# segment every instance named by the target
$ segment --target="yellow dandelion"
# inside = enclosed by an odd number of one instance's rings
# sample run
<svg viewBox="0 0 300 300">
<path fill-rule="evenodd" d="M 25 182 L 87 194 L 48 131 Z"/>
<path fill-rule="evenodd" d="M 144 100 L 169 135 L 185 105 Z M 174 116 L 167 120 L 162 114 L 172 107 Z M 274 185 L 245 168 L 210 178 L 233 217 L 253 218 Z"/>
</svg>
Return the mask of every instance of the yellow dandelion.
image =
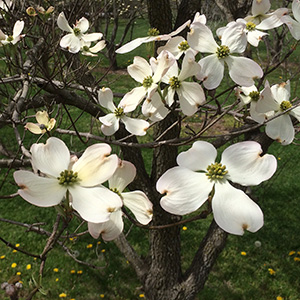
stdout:
<svg viewBox="0 0 300 300">
<path fill-rule="evenodd" d="M 26 270 L 30 270 L 31 268 L 31 264 L 27 264 L 26 269 Z"/>
<path fill-rule="evenodd" d="M 98 241 L 97 244 L 100 245 L 101 243 L 101 241 Z"/>
<path fill-rule="evenodd" d="M 100 294 L 100 298 L 104 298 L 106 296 L 104 294 Z"/>
<path fill-rule="evenodd" d="M 187 229 L 186 225 L 185 227 L 184 225 L 182 228 L 183 231 L 186 231 Z"/>
<path fill-rule="evenodd" d="M 297 251 L 297 254 L 300 255 L 300 251 Z"/>
<path fill-rule="evenodd" d="M 16 263 L 12 263 L 11 266 L 12 268 L 16 268 L 17 266 L 17 264 Z"/>
<path fill-rule="evenodd" d="M 242 251 L 241 254 L 242 256 L 246 256 L 248 254 L 244 251 Z"/>
<path fill-rule="evenodd" d="M 89 244 L 86 246 L 88 249 L 93 247 L 93 245 L 91 244 Z"/>
<path fill-rule="evenodd" d="M 21 272 L 17 272 L 16 275 L 20 276 L 21 274 Z"/>
<path fill-rule="evenodd" d="M 269 274 L 273 276 L 274 274 L 275 276 L 276 271 L 271 268 L 268 268 L 268 270 Z"/>
<path fill-rule="evenodd" d="M 18 251 L 14 249 L 12 252 L 14 253 L 18 252 Z"/>
<path fill-rule="evenodd" d="M 71 274 L 75 274 L 76 272 L 73 268 L 70 272 Z"/>
<path fill-rule="evenodd" d="M 19 247 L 20 245 L 18 242 L 15 246 L 15 247 Z"/>
<path fill-rule="evenodd" d="M 59 278 L 56 278 L 55 281 L 58 282 L 59 280 Z"/>
<path fill-rule="evenodd" d="M 77 273 L 78 274 L 82 274 L 84 272 L 82 270 L 78 270 Z"/>
<path fill-rule="evenodd" d="M 63 298 L 67 297 L 67 294 L 66 293 L 63 293 L 59 294 L 60 299 L 61 298 Z"/>
<path fill-rule="evenodd" d="M 278 157 L 278 160 L 281 160 L 281 157 Z"/>
<path fill-rule="evenodd" d="M 300 258 L 298 257 L 294 257 L 294 261 L 300 261 Z"/>
<path fill-rule="evenodd" d="M 58 268 L 54 268 L 53 271 L 55 272 L 59 272 L 59 269 Z"/>
<path fill-rule="evenodd" d="M 4 259 L 5 257 L 5 255 L 1 255 L 3 256 L 0 256 L 0 259 Z"/>
<path fill-rule="evenodd" d="M 144 298 L 146 296 L 144 294 L 140 294 L 139 296 L 140 298 Z"/>
<path fill-rule="evenodd" d="M 107 250 L 104 249 L 102 249 L 101 252 L 103 253 Z"/>
<path fill-rule="evenodd" d="M 284 300 L 284 298 L 280 296 L 278 296 L 277 295 L 276 300 Z"/>
<path fill-rule="evenodd" d="M 290 251 L 289 254 L 289 256 L 291 256 L 295 254 L 297 252 L 293 251 Z"/>
</svg>

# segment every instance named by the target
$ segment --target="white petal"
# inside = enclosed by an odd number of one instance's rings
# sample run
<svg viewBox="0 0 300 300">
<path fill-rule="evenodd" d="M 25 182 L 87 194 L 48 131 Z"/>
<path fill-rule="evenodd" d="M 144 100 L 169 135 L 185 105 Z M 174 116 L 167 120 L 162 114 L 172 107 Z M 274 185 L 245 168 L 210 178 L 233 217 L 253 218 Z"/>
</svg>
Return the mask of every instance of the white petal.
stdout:
<svg viewBox="0 0 300 300">
<path fill-rule="evenodd" d="M 88 222 L 88 228 L 90 235 L 96 239 L 100 237 L 100 233 L 102 238 L 104 241 L 111 241 L 115 239 L 120 235 L 123 230 L 124 224 L 122 218 L 122 212 L 120 209 L 116 211 L 112 213 L 111 213 L 109 221 L 102 223 L 94 223 Z"/>
<path fill-rule="evenodd" d="M 262 124 L 267 118 L 267 116 L 263 113 L 258 113 L 256 109 L 257 102 L 253 101 L 252 101 L 250 105 L 250 115 L 252 119 L 258 123 Z"/>
<path fill-rule="evenodd" d="M 197 23 L 195 27 L 192 28 L 187 37 L 188 44 L 194 49 L 200 52 L 213 53 L 215 53 L 218 47 L 218 45 L 215 41 L 213 35 L 211 31 L 206 25 L 199 23 Z"/>
<path fill-rule="evenodd" d="M 75 27 L 80 29 L 81 33 L 85 33 L 88 29 L 89 28 L 89 24 L 88 20 L 84 17 L 83 17 L 77 22 Z"/>
<path fill-rule="evenodd" d="M 165 194 L 167 195 L 161 198 L 160 203 L 163 209 L 170 213 L 178 215 L 184 215 L 192 212 L 197 210 L 207 200 L 208 196 L 212 189 L 213 183 L 208 180 L 207 176 L 203 173 L 198 173 L 182 167 L 175 167 L 165 172 L 159 179 L 156 184 L 156 188 L 161 194 Z"/>
<path fill-rule="evenodd" d="M 60 185 L 56 178 L 51 178 L 41 177 L 31 172 L 27 171 L 21 170 L 14 172 L 14 179 L 20 188 L 17 193 L 24 199 L 30 203 L 37 206 L 44 207 L 48 207 L 58 205 L 62 200 L 65 195 L 67 190 L 64 186 Z"/>
<path fill-rule="evenodd" d="M 277 111 L 280 109 L 280 105 L 279 104 L 274 98 L 270 87 L 268 83 L 269 82 L 267 82 L 265 87 L 261 93 L 260 96 L 260 98 L 257 103 L 256 107 L 256 111 L 259 113 L 266 113 L 272 111 Z"/>
<path fill-rule="evenodd" d="M 63 49 L 64 48 L 68 49 L 69 52 L 74 53 L 78 53 L 80 50 L 81 46 L 80 41 L 75 35 L 70 33 L 70 34 L 65 35 L 62 39 L 61 38 L 60 45 Z"/>
<path fill-rule="evenodd" d="M 149 99 L 148 97 L 143 103 L 142 108 L 142 112 L 145 117 L 149 117 L 151 121 L 156 121 L 161 120 L 165 118 L 169 111 L 164 105 L 158 93 L 156 93 Z"/>
<path fill-rule="evenodd" d="M 249 43 L 255 47 L 258 47 L 259 42 L 262 38 L 263 36 L 268 35 L 268 34 L 258 30 L 256 30 L 248 32 L 247 38 Z"/>
<path fill-rule="evenodd" d="M 200 60 L 199 63 L 201 67 L 201 72 L 199 78 L 201 80 L 203 80 L 203 84 L 205 88 L 210 90 L 213 89 L 217 88 L 220 84 L 223 78 L 224 72 L 224 62 L 222 59 L 218 59 L 217 55 L 216 54 L 212 54 Z"/>
<path fill-rule="evenodd" d="M 291 143 L 294 139 L 295 131 L 290 117 L 288 114 L 284 114 L 267 123 L 266 126 L 265 131 L 268 136 L 273 139 L 276 140 L 283 145 L 287 145 Z"/>
<path fill-rule="evenodd" d="M 277 103 L 281 105 L 282 101 L 289 101 L 290 95 L 290 81 L 288 80 L 287 82 L 283 82 L 280 84 L 276 84 L 271 87 L 271 91 L 274 98 Z"/>
<path fill-rule="evenodd" d="M 294 0 L 292 4 L 292 11 L 295 19 L 299 22 L 300 22 L 300 1 L 298 0 Z"/>
<path fill-rule="evenodd" d="M 99 117 L 99 121 L 104 125 L 101 125 L 101 130 L 105 136 L 110 136 L 112 135 L 119 130 L 119 121 L 120 119 L 113 113 L 112 113 L 103 117 Z"/>
<path fill-rule="evenodd" d="M 206 171 L 207 167 L 211 164 L 214 163 L 217 156 L 217 151 L 215 147 L 211 144 L 205 141 L 196 141 L 189 150 L 180 153 L 177 158 L 177 162 L 179 166 L 187 168 L 194 171 Z"/>
<path fill-rule="evenodd" d="M 35 134 L 41 134 L 46 132 L 46 130 L 44 129 L 42 130 L 40 126 L 37 124 L 30 122 L 29 122 L 23 127 L 26 129 Z"/>
<path fill-rule="evenodd" d="M 118 192 L 122 193 L 125 188 L 133 181 L 136 175 L 136 169 L 134 165 L 131 162 L 123 160 L 119 160 L 118 166 L 115 172 L 111 178 L 109 180 L 109 188 L 112 189 L 116 189 L 119 191 Z"/>
<path fill-rule="evenodd" d="M 229 47 L 230 51 L 230 53 L 242 53 L 245 51 L 247 44 L 247 38 L 244 28 L 245 30 L 245 25 L 241 23 L 235 23 L 230 26 L 226 28 L 222 34 L 222 45 L 225 45 Z"/>
<path fill-rule="evenodd" d="M 296 21 L 289 16 L 287 15 L 288 16 L 283 16 L 281 19 L 288 27 L 292 36 L 297 40 L 299 40 L 300 38 L 300 23 Z"/>
<path fill-rule="evenodd" d="M 215 188 L 215 194 L 212 200 L 212 208 L 215 220 L 219 227 L 229 233 L 239 235 L 243 235 L 245 229 L 251 232 L 255 232 L 259 230 L 263 225 L 263 214 L 259 206 L 247 196 L 244 192 L 233 187 L 227 182 L 223 184 L 216 183 Z"/>
<path fill-rule="evenodd" d="M 49 117 L 47 111 L 38 111 L 35 116 L 38 123 L 40 124 L 47 125 L 49 121 Z"/>
<path fill-rule="evenodd" d="M 270 0 L 253 0 L 251 11 L 254 16 L 258 15 L 262 15 L 269 11 L 271 7 Z"/>
<path fill-rule="evenodd" d="M 106 47 L 106 43 L 103 39 L 102 41 L 100 41 L 95 45 L 93 47 L 89 48 L 89 51 L 93 53 L 97 53 Z"/>
<path fill-rule="evenodd" d="M 153 211 L 152 208 L 152 204 L 149 200 L 147 196 L 141 191 L 132 191 L 134 192 L 130 192 L 122 193 L 123 201 L 124 205 L 130 209 L 139 223 L 146 225 L 147 224 L 152 220 Z"/>
<path fill-rule="evenodd" d="M 110 88 L 103 88 L 98 91 L 98 103 L 102 106 L 108 109 L 112 112 L 113 112 L 116 110 L 116 106 L 114 105 L 113 98 L 113 93 Z"/>
<path fill-rule="evenodd" d="M 129 52 L 138 47 L 143 43 L 147 42 L 149 38 L 150 37 L 141 37 L 143 38 L 138 38 L 127 43 L 121 47 L 116 50 L 116 53 L 121 54 Z"/>
<path fill-rule="evenodd" d="M 152 76 L 152 71 L 151 67 L 147 61 L 147 60 L 142 57 L 136 56 L 135 55 L 133 62 L 134 63 L 127 67 L 127 70 L 129 74 L 132 78 L 138 82 L 143 83 L 143 81 L 146 77 L 151 76 Z"/>
<path fill-rule="evenodd" d="M 298 107 L 300 106 L 296 107 L 289 112 L 289 114 L 293 116 L 299 121 L 300 121 L 300 107 Z"/>
<path fill-rule="evenodd" d="M 179 59 L 180 57 L 183 53 L 179 48 L 180 43 L 184 42 L 186 40 L 181 36 L 177 36 L 172 38 L 165 44 L 167 45 L 162 46 L 157 49 L 157 53 L 159 54 L 164 50 L 166 50 L 172 53 L 176 59 Z"/>
<path fill-rule="evenodd" d="M 195 62 L 195 57 L 192 51 L 187 51 L 183 59 L 182 66 L 180 73 L 178 77 L 179 80 L 182 81 L 197 74 L 201 71 L 201 68 L 199 64 Z"/>
<path fill-rule="evenodd" d="M 88 42 L 92 42 L 97 41 L 101 39 L 103 35 L 102 33 L 92 33 L 88 34 L 84 34 L 82 37 L 83 41 Z"/>
<path fill-rule="evenodd" d="M 125 94 L 125 95 L 121 100 L 119 104 L 119 107 L 123 107 L 125 113 L 133 111 L 137 106 L 144 98 L 146 94 L 146 90 L 142 85 L 141 87 L 137 87 L 133 89 L 129 92 Z"/>
<path fill-rule="evenodd" d="M 59 177 L 61 172 L 68 169 L 70 161 L 70 155 L 69 151 L 67 147 L 63 141 L 55 137 L 52 137 L 47 140 L 46 144 L 41 143 L 32 145 L 30 151 L 32 154 L 32 163 L 33 167 L 43 173 L 56 178 Z"/>
<path fill-rule="evenodd" d="M 142 136 L 146 134 L 146 132 L 150 125 L 147 121 L 140 119 L 131 118 L 126 116 L 122 116 L 121 119 L 125 126 L 126 130 L 132 134 L 140 136 Z"/>
<path fill-rule="evenodd" d="M 229 70 L 229 74 L 233 81 L 239 85 L 244 86 L 252 86 L 254 83 L 254 79 L 263 77 L 263 72 L 260 66 L 254 61 L 248 58 L 244 57 L 229 56 L 229 57 L 224 58 L 228 66 Z"/>
<path fill-rule="evenodd" d="M 109 220 L 111 213 L 117 210 L 122 206 L 122 202 L 120 197 L 115 193 L 104 187 L 94 187 L 90 188 L 82 187 L 77 185 L 75 186 L 71 186 L 69 190 L 72 197 L 72 206 L 80 215 L 83 219 L 89 222 L 98 223 L 105 222 Z"/>
<path fill-rule="evenodd" d="M 182 110 L 182 111 L 185 115 L 190 116 L 194 114 L 198 109 L 200 105 L 202 105 L 205 101 L 205 95 L 201 85 L 195 82 L 182 82 L 179 90 L 177 90 L 177 93 L 179 97 L 180 106 Z"/>
<path fill-rule="evenodd" d="M 246 141 L 234 144 L 230 146 L 224 150 L 222 155 L 221 164 L 226 166 L 226 170 L 228 170 L 227 179 L 239 184 L 246 186 L 257 185 L 264 181 L 270 179 L 275 172 L 277 167 L 277 163 L 276 158 L 272 155 L 266 154 L 261 157 L 262 151 L 260 144 L 256 142 L 252 141 Z"/>
<path fill-rule="evenodd" d="M 102 183 L 107 180 L 112 176 L 118 165 L 118 157 L 115 155 L 110 155 L 111 151 L 111 147 L 109 145 L 102 143 L 103 144 L 98 143 L 88 147 L 78 161 L 74 164 L 72 169 L 74 172 L 78 172 L 78 177 L 80 180 L 80 185 L 88 187 L 94 186 Z"/>
<path fill-rule="evenodd" d="M 168 51 L 165 50 L 161 52 L 155 61 L 156 63 L 154 64 L 153 60 L 151 60 L 151 66 L 154 71 L 153 78 L 153 82 L 155 83 L 159 82 L 169 69 L 176 61 L 175 57 Z"/>
<path fill-rule="evenodd" d="M 61 12 L 58 17 L 57 22 L 58 27 L 62 30 L 68 32 L 73 32 L 73 30 L 69 25 L 67 20 L 63 12 Z"/>
<path fill-rule="evenodd" d="M 288 13 L 288 9 L 286 8 L 280 8 L 275 11 L 274 12 L 267 15 L 268 17 L 266 18 L 260 23 L 256 26 L 257 29 L 262 30 L 267 30 L 279 27 L 280 26 L 284 23 L 283 22 L 281 18 Z"/>
<path fill-rule="evenodd" d="M 19 21 L 20 20 L 16 21 L 16 22 L 13 29 L 13 36 L 14 38 L 19 37 L 24 27 L 24 21 Z"/>
<path fill-rule="evenodd" d="M 176 29 L 177 30 L 172 31 L 169 35 L 172 37 L 177 35 L 188 26 L 189 26 L 189 25 L 191 21 L 189 20 L 187 21 Z M 200 19 L 203 20 L 203 18 Z"/>
</svg>

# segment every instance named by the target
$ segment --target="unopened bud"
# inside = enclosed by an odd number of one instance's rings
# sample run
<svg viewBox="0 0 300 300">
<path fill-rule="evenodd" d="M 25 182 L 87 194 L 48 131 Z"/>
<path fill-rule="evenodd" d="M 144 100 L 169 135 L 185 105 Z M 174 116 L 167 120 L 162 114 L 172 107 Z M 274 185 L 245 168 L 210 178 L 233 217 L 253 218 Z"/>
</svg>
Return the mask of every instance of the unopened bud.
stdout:
<svg viewBox="0 0 300 300">
<path fill-rule="evenodd" d="M 26 13 L 30 16 L 32 17 L 37 15 L 37 14 L 34 8 L 33 7 L 29 7 L 26 9 Z"/>
</svg>

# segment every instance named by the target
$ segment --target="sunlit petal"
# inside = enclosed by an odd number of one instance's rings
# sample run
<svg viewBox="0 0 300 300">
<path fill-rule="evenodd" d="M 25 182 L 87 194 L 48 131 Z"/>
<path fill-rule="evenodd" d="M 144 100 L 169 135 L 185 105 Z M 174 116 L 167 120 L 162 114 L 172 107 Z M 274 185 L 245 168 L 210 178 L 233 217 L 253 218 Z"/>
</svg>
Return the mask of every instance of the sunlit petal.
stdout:
<svg viewBox="0 0 300 300">
<path fill-rule="evenodd" d="M 146 134 L 147 130 L 148 129 L 150 125 L 149 122 L 146 121 L 141 119 L 131 118 L 126 116 L 122 116 L 121 119 L 124 124 L 127 131 L 133 134 L 138 136 L 142 136 Z"/>
<path fill-rule="evenodd" d="M 59 28 L 64 31 L 69 32 L 73 32 L 73 30 L 69 25 L 67 20 L 63 12 L 61 12 L 58 17 L 57 22 Z"/>
</svg>

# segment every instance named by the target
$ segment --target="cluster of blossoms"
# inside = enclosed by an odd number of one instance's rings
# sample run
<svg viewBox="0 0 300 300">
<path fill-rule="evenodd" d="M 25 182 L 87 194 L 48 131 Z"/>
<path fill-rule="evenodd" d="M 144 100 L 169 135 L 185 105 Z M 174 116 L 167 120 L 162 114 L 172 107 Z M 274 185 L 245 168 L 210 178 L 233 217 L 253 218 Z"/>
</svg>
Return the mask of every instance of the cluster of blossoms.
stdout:
<svg viewBox="0 0 300 300">
<path fill-rule="evenodd" d="M 295 38 L 300 39 L 300 10 L 299 0 L 293 0 L 292 10 L 296 21 L 287 15 L 288 11 L 285 7 L 268 14 L 271 5 L 269 0 L 253 0 L 251 14 L 243 19 L 238 19 L 217 30 L 220 42 L 216 41 L 212 32 L 206 24 L 206 17 L 197 13 L 192 21 L 187 22 L 169 34 L 160 35 L 156 30 L 153 36 L 135 39 L 119 48 L 116 52 L 120 54 L 128 52 L 146 42 L 166 41 L 165 45 L 158 48 L 158 56 L 148 59 L 138 56 L 134 57 L 133 63 L 127 67 L 128 73 L 139 85 L 124 95 L 116 106 L 112 91 L 108 88 L 103 88 L 98 91 L 97 103 L 109 113 L 99 118 L 103 134 L 109 136 L 116 133 L 122 122 L 129 133 L 140 136 L 144 136 L 151 123 L 161 121 L 173 110 L 178 110 L 188 117 L 193 115 L 206 103 L 205 90 L 214 90 L 221 84 L 227 66 L 230 78 L 237 85 L 236 94 L 242 105 L 250 105 L 250 117 L 260 124 L 266 123 L 266 134 L 284 145 L 293 142 L 295 133 L 291 116 L 300 121 L 300 108 L 293 107 L 290 101 L 290 84 L 287 82 L 270 86 L 267 81 L 263 90 L 259 92 L 255 85 L 255 80 L 264 76 L 260 66 L 252 59 L 242 56 L 249 44 L 256 47 L 264 36 L 269 35 L 265 31 L 286 24 Z M 123 230 L 122 209 L 123 205 L 129 208 L 141 224 L 148 224 L 152 217 L 152 204 L 142 191 L 124 192 L 126 186 L 134 180 L 136 169 L 130 162 L 122 161 L 115 155 L 111 154 L 111 147 L 106 144 L 96 144 L 87 148 L 80 158 L 73 157 L 64 143 L 56 138 L 49 138 L 46 144 L 34 144 L 31 148 L 33 173 L 28 171 L 16 171 L 13 176 L 20 187 L 19 194 L 30 203 L 43 207 L 60 205 L 76 211 L 87 222 L 90 234 L 97 239 L 101 235 L 104 240 L 114 240 Z M 246 141 L 229 146 L 223 153 L 220 163 L 215 162 L 217 151 L 211 143 L 197 140 L 188 151 L 180 153 L 177 158 L 178 165 L 164 173 L 155 186 L 163 196 L 159 204 L 168 212 L 179 215 L 184 215 L 195 211 L 209 200 L 216 223 L 227 232 L 240 235 L 246 230 L 254 232 L 263 227 L 263 214 L 258 205 L 254 202 L 240 189 L 234 187 L 231 183 L 247 186 L 257 185 L 271 177 L 277 168 L 276 160 L 273 155 L 263 154 L 259 144 L 252 141 Z M 94 55 L 106 46 L 101 33 L 86 33 L 89 27 L 89 21 L 83 17 L 71 28 L 64 14 L 60 13 L 57 20 L 58 27 L 69 33 L 60 40 L 60 46 L 72 53 L 81 52 L 86 55 Z M 34 133 L 40 134 L 53 129 L 55 122 L 44 111 L 36 115 L 38 124 L 28 123 L 25 127 Z M 15 24 L 12 40 L 16 43 L 25 24 Z M 177 35 L 188 27 L 190 29 L 186 39 Z M 147 120 L 132 117 L 135 111 L 141 112 Z M 196 61 L 197 53 L 201 53 L 201 59 Z M 6 40 L 6 36 L 2 33 L 2 44 Z M 102 184 L 108 180 L 108 189 Z"/>
</svg>

